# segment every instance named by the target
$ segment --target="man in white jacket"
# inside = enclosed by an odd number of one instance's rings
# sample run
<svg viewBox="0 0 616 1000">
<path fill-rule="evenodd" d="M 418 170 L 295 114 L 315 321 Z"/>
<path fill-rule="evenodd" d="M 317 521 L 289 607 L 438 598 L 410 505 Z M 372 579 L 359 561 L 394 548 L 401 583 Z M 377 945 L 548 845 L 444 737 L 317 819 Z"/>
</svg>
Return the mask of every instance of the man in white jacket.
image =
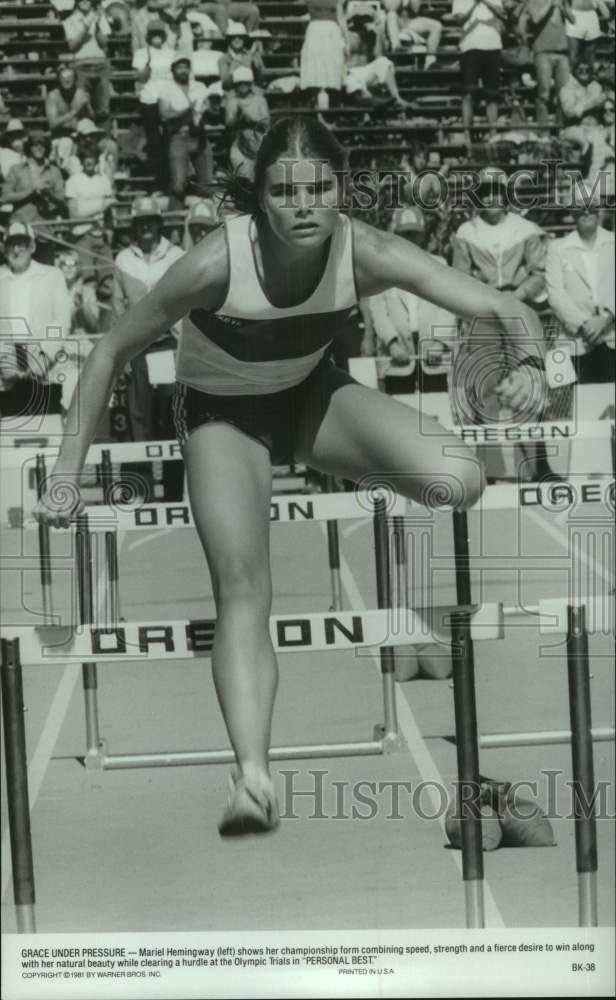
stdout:
<svg viewBox="0 0 616 1000">
<path fill-rule="evenodd" d="M 53 394 L 46 385 L 55 366 L 59 340 L 70 335 L 71 315 L 71 301 L 62 272 L 56 267 L 41 264 L 32 259 L 36 246 L 34 229 L 25 222 L 15 221 L 10 224 L 5 239 L 7 266 L 0 269 L 0 415 L 5 416 L 48 412 Z"/>
<path fill-rule="evenodd" d="M 601 204 L 599 191 L 585 188 L 574 190 L 574 209 L 575 229 L 566 236 L 552 241 L 548 249 L 546 265 L 546 279 L 549 303 L 566 335 L 573 341 L 572 360 L 580 383 L 612 382 L 615 377 L 615 285 L 614 280 L 615 258 L 615 245 L 614 234 L 601 226 Z"/>
</svg>

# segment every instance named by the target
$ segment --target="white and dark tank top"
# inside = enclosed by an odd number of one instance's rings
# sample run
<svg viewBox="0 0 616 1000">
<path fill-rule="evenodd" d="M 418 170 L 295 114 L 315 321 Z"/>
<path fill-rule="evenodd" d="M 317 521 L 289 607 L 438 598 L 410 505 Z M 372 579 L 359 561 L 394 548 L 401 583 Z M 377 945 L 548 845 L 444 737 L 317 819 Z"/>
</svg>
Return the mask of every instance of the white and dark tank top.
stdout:
<svg viewBox="0 0 616 1000">
<path fill-rule="evenodd" d="M 357 302 L 353 265 L 351 220 L 341 214 L 331 237 L 327 262 L 318 285 L 305 301 L 287 308 L 274 307 L 265 296 L 256 268 L 251 240 L 253 219 L 245 214 L 226 221 L 226 233 L 229 261 L 229 282 L 225 303 L 214 313 L 194 308 L 183 321 L 176 365 L 176 377 L 179 382 L 203 392 L 221 395 L 257 395 L 282 391 L 302 382 L 320 361 L 335 335 Z"/>
</svg>

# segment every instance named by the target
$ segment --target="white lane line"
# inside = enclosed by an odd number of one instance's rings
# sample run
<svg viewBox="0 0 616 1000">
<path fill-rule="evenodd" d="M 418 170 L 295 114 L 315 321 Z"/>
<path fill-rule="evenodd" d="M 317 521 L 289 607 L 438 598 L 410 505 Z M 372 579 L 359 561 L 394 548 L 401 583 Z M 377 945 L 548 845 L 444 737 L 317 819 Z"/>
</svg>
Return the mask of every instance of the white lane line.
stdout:
<svg viewBox="0 0 616 1000">
<path fill-rule="evenodd" d="M 554 522 L 541 517 L 540 513 L 528 507 L 525 512 L 540 528 L 566 550 L 570 550 L 570 542 L 567 532 L 568 522 L 564 519 L 567 515 L 563 515 L 563 520 Z M 593 560 L 589 560 L 583 550 L 578 550 L 572 558 L 579 559 L 584 566 L 590 569 L 595 573 L 609 586 L 613 586 L 613 577 L 609 572 L 609 568 L 605 570 Z M 587 525 L 579 524 L 578 531 L 585 527 L 590 529 L 594 527 L 604 531 L 605 527 L 601 525 L 593 525 L 590 521 Z"/>
<path fill-rule="evenodd" d="M 439 822 L 444 834 L 445 830 L 445 817 L 441 814 L 442 804 L 433 787 L 446 787 L 445 782 L 425 742 L 400 684 L 396 684 L 396 702 L 398 714 L 399 728 L 415 761 L 432 803 L 434 813 L 439 816 Z M 340 560 L 342 581 L 351 607 L 359 610 L 364 608 L 365 604 L 358 586 L 345 557 L 341 554 Z M 504 928 L 505 924 L 488 883 L 484 878 L 484 898 L 487 927 Z M 462 870 L 461 852 L 453 850 L 448 852 L 455 864 L 461 878 Z M 371 653 L 375 667 L 380 675 L 380 664 L 378 654 Z M 321 528 L 326 535 L 326 525 L 322 523 Z"/>
<path fill-rule="evenodd" d="M 31 816 L 50 762 L 51 757 L 66 715 L 78 679 L 81 675 L 81 664 L 70 664 L 65 667 L 47 714 L 39 740 L 28 767 L 28 791 Z M 10 845 L 10 833 L 8 825 L 2 837 L 0 853 L 2 868 L 2 874 L 0 888 L 0 897 L 4 896 L 12 876 L 12 869 Z M 97 596 L 98 614 L 100 618 L 104 609 L 104 592 L 105 566 L 103 561 L 96 579 L 94 592 Z M 120 544 L 120 555 L 124 542 L 123 538 Z"/>
<path fill-rule="evenodd" d="M 152 541 L 170 533 L 176 529 L 173 527 L 169 527 L 167 528 L 158 528 L 151 533 L 149 533 L 143 537 L 135 539 L 128 544 L 127 551 L 131 551 Z"/>
</svg>

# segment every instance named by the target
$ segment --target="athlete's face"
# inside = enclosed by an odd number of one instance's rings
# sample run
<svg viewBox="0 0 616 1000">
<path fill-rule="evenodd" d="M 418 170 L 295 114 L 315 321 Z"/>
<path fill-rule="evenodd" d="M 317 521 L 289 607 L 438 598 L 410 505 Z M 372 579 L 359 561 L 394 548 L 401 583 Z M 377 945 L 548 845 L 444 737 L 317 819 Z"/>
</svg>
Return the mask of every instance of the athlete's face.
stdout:
<svg viewBox="0 0 616 1000">
<path fill-rule="evenodd" d="M 338 186 L 337 179 L 329 163 L 313 159 L 300 159 L 288 157 L 277 160 L 266 171 L 264 188 L 261 199 L 261 206 L 275 235 L 290 246 L 308 249 L 319 246 L 331 236 L 337 223 L 338 209 Z"/>
</svg>

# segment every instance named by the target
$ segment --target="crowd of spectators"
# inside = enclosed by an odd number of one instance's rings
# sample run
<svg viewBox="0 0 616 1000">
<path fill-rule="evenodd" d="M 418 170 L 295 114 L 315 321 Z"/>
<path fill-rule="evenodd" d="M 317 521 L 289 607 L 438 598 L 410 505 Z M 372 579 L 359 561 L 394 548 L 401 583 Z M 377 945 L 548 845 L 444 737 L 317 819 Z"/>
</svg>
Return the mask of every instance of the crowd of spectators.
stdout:
<svg viewBox="0 0 616 1000">
<path fill-rule="evenodd" d="M 359 130 L 381 116 L 392 130 L 424 112 L 419 99 L 399 75 L 400 55 L 411 58 L 416 79 L 438 80 L 446 31 L 456 30 L 461 112 L 450 132 L 434 129 L 430 146 L 411 138 L 400 157 L 366 157 L 367 166 L 393 168 L 398 203 L 392 205 L 390 181 L 379 180 L 376 203 L 364 213 L 372 221 L 418 243 L 441 260 L 497 288 L 507 290 L 555 320 L 562 336 L 573 337 L 572 363 L 580 380 L 603 380 L 614 376 L 613 222 L 604 211 L 606 198 L 614 194 L 614 73 L 597 61 L 597 39 L 613 29 L 613 11 L 601 0 L 452 0 L 449 16 L 422 0 L 306 0 L 303 39 L 291 74 L 269 72 L 268 54 L 276 51 L 276 35 L 263 27 L 258 4 L 228 0 L 52 0 L 67 48 L 45 86 L 46 129 L 29 127 L 0 103 L 0 217 L 5 225 L 4 266 L 0 274 L 0 316 L 28 316 L 35 337 L 41 320 L 26 288 L 53 286 L 54 323 L 72 334 L 103 334 L 120 314 L 147 292 L 174 260 L 220 223 L 228 206 L 218 195 L 229 173 L 251 179 L 257 147 L 275 111 L 272 95 L 287 94 L 308 113 L 318 113 L 335 126 L 338 110 L 361 109 Z M 408 389 L 444 389 L 451 364 L 452 338 L 434 336 L 434 330 L 457 330 L 456 317 L 438 315 L 408 294 L 395 292 L 359 304 L 357 352 L 387 354 Z M 519 150 L 519 157 L 572 152 L 588 185 L 586 202 L 565 210 L 556 202 L 541 214 L 510 205 L 506 173 L 487 170 L 474 207 L 453 197 L 449 180 L 466 165 L 498 160 L 505 142 Z M 113 83 L 111 51 L 116 37 L 131 37 L 133 84 L 139 107 L 140 161 L 149 174 L 148 190 L 133 201 L 128 222 L 119 227 L 123 186 L 122 137 L 112 111 Z M 130 434 L 134 439 L 171 436 L 166 389 L 152 390 L 146 355 L 133 361 L 129 380 Z M 516 99 L 507 104 L 504 67 L 517 67 L 514 85 L 535 96 L 534 120 L 527 118 Z M 19 369 L 12 360 L 0 393 L 4 413 Z M 173 351 L 178 331 L 170 331 L 151 351 Z M 568 223 L 570 230 L 555 238 L 547 232 L 546 220 L 557 230 Z"/>
</svg>

